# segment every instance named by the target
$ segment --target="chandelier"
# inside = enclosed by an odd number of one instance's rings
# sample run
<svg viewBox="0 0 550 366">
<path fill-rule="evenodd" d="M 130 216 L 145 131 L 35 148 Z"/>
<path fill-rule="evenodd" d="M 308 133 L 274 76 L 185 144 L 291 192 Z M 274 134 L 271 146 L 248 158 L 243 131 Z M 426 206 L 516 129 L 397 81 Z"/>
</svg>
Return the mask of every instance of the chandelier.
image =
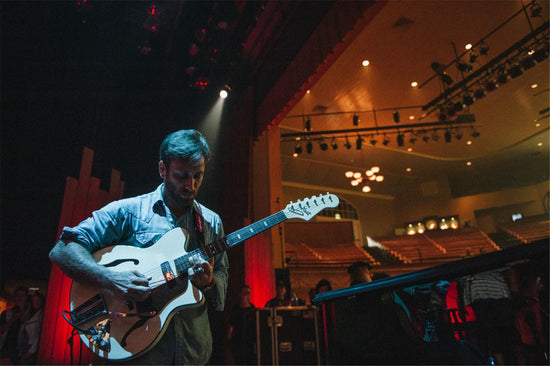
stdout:
<svg viewBox="0 0 550 366">
<path fill-rule="evenodd" d="M 371 188 L 369 184 L 374 183 L 379 183 L 384 181 L 384 176 L 380 172 L 380 167 L 374 166 L 369 169 L 362 172 L 359 171 L 355 172 L 350 170 L 345 172 L 345 177 L 351 179 L 350 183 L 352 187 L 356 187 L 362 184 L 362 191 L 365 193 L 371 192 Z"/>
</svg>

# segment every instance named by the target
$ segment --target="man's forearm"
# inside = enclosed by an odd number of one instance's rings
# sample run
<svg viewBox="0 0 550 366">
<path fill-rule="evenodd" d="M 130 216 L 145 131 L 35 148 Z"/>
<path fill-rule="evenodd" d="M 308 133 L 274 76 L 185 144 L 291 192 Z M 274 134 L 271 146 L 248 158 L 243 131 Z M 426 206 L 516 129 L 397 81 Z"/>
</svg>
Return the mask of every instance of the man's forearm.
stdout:
<svg viewBox="0 0 550 366">
<path fill-rule="evenodd" d="M 58 241 L 54 247 L 50 252 L 49 256 L 51 261 L 55 264 L 68 276 L 81 283 L 94 286 L 103 287 L 107 285 L 105 274 L 105 268 L 97 264 L 97 262 L 87 250 L 79 244 L 74 242 L 70 242 L 66 243 L 62 241 Z"/>
</svg>

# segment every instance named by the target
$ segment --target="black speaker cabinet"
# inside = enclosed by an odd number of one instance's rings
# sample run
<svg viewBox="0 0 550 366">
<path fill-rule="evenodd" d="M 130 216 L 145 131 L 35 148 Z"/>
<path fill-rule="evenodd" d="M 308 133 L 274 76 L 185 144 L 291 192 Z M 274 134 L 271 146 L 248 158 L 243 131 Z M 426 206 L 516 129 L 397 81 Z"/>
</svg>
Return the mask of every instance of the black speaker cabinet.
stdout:
<svg viewBox="0 0 550 366">
<path fill-rule="evenodd" d="M 302 306 L 289 307 L 257 308 L 257 313 L 258 359 L 260 365 L 320 365 L 319 334 L 317 319 L 317 308 Z"/>
</svg>

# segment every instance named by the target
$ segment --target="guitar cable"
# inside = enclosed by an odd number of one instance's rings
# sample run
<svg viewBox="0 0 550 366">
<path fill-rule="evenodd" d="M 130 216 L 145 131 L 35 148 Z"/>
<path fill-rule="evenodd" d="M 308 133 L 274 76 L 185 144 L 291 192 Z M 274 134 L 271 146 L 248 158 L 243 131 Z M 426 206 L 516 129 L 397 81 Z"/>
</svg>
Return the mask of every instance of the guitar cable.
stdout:
<svg viewBox="0 0 550 366">
<path fill-rule="evenodd" d="M 97 334 L 97 330 L 94 328 L 85 329 L 77 327 L 71 320 L 70 321 L 66 314 L 71 314 L 72 312 L 65 310 L 63 310 L 62 313 L 63 318 L 74 328 L 74 330 L 78 331 L 86 335 L 88 335 L 92 336 Z"/>
</svg>

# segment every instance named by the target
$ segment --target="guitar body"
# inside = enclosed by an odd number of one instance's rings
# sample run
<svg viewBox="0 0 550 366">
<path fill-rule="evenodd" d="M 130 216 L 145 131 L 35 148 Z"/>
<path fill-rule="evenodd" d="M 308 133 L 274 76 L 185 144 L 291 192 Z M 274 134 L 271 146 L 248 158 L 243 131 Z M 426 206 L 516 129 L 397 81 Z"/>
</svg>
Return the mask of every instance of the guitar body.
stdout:
<svg viewBox="0 0 550 366">
<path fill-rule="evenodd" d="M 107 332 L 100 333 L 101 340 L 108 342 L 110 347 L 100 347 L 96 338 L 95 342 L 90 335 L 81 332 L 80 337 L 83 343 L 100 357 L 112 360 L 122 360 L 132 358 L 146 352 L 160 340 L 170 319 L 176 310 L 199 305 L 204 301 L 202 293 L 192 285 L 187 274 L 178 275 L 175 270 L 176 267 L 173 260 L 186 254 L 184 247 L 187 239 L 185 231 L 179 227 L 166 233 L 153 245 L 147 248 L 142 248 L 120 245 L 109 247 L 94 253 L 94 258 L 101 264 L 117 271 L 136 270 L 151 278 L 152 295 L 144 302 L 127 302 L 110 291 L 83 285 L 73 280 L 70 295 L 70 307 L 74 321 L 78 321 L 77 326 L 82 329 L 100 329 L 102 325 L 107 328 Z M 171 269 L 173 277 L 164 275 L 167 268 Z"/>
</svg>

